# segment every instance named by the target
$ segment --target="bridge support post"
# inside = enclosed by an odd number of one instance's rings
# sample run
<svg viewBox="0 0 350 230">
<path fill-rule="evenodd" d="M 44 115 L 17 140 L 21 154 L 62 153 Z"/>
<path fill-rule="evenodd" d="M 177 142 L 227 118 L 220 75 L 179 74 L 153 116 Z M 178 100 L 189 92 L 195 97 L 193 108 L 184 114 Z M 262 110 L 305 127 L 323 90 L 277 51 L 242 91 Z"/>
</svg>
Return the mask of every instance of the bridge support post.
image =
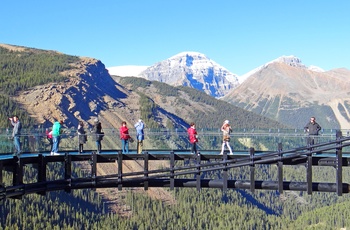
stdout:
<svg viewBox="0 0 350 230">
<path fill-rule="evenodd" d="M 144 190 L 148 190 L 149 182 L 148 174 L 149 166 L 149 155 L 147 151 L 145 151 L 144 154 L 144 180 L 145 178 L 144 183 Z"/>
<path fill-rule="evenodd" d="M 18 156 L 14 156 L 13 158 L 14 162 L 13 167 L 13 185 L 18 185 L 23 184 L 23 168 L 21 164 L 20 158 Z"/>
<path fill-rule="evenodd" d="M 4 200 L 6 197 L 5 187 L 3 183 L 3 164 L 1 160 L 0 163 L 0 205 L 3 205 Z"/>
<path fill-rule="evenodd" d="M 255 149 L 251 147 L 249 151 L 250 153 L 250 158 L 251 162 L 250 167 L 250 189 L 253 194 L 255 191 L 255 166 L 254 161 Z"/>
<path fill-rule="evenodd" d="M 278 143 L 279 160 L 277 164 L 278 166 L 278 192 L 281 194 L 283 194 L 283 163 L 282 158 L 283 160 L 282 147 L 282 143 Z"/>
<path fill-rule="evenodd" d="M 3 183 L 3 164 L 1 160 L 0 162 L 0 185 L 4 184 Z"/>
<path fill-rule="evenodd" d="M 96 182 L 97 170 L 97 153 L 96 151 L 92 151 L 91 160 L 91 182 L 96 186 Z M 95 187 L 91 189 L 94 191 L 97 190 L 95 189 L 97 188 Z"/>
<path fill-rule="evenodd" d="M 0 186 L 0 204 L 3 208 L 4 201 L 6 197 L 6 190 L 4 184 L 1 183 Z M 2 213 L 4 213 L 3 211 Z"/>
<path fill-rule="evenodd" d="M 13 186 L 19 185 L 23 184 L 23 167 L 20 160 L 19 155 L 18 157 L 17 155 L 13 157 L 14 164 L 13 165 Z M 20 195 L 12 197 L 16 199 L 20 199 L 23 197 Z"/>
<path fill-rule="evenodd" d="M 119 151 L 118 154 L 118 190 L 121 191 L 122 189 L 122 169 L 123 159 L 123 155 L 121 151 Z"/>
<path fill-rule="evenodd" d="M 38 182 L 46 182 L 47 178 L 46 177 L 46 160 L 44 156 L 42 155 L 44 154 L 39 154 L 38 157 Z M 46 195 L 46 191 L 42 191 L 40 192 L 37 193 L 41 195 Z"/>
<path fill-rule="evenodd" d="M 64 157 L 65 171 L 65 180 L 69 181 L 68 187 L 64 189 L 66 191 L 64 192 L 70 193 L 71 191 L 71 178 L 72 180 L 71 175 L 72 175 L 71 170 L 71 157 L 68 152 L 66 152 Z"/>
<path fill-rule="evenodd" d="M 224 151 L 223 156 L 224 165 L 223 174 L 223 185 L 222 190 L 223 188 L 223 193 L 226 193 L 227 189 L 228 176 L 228 172 L 227 163 L 226 164 L 228 157 L 227 158 L 227 153 L 228 152 Z"/>
<path fill-rule="evenodd" d="M 174 190 L 174 172 L 175 162 L 175 158 L 174 151 L 171 151 L 170 154 L 170 190 Z"/>
<path fill-rule="evenodd" d="M 196 185 L 197 191 L 200 191 L 201 189 L 201 166 L 200 168 L 201 160 L 201 156 L 200 154 L 196 154 L 196 164 L 197 168 L 196 179 Z"/>
<path fill-rule="evenodd" d="M 342 147 L 340 147 L 336 149 L 336 176 L 337 194 L 338 196 L 342 196 L 343 192 L 342 187 L 342 181 L 343 183 L 342 176 L 342 164 L 343 166 L 342 157 Z M 342 132 L 338 130 L 336 133 L 336 139 L 339 140 L 340 140 L 342 136 Z M 336 144 L 340 146 L 341 146 L 342 143 L 340 141 Z"/>
<path fill-rule="evenodd" d="M 313 184 L 312 175 L 312 150 L 314 150 L 310 148 L 309 153 L 307 154 L 306 171 L 307 188 L 307 194 L 311 195 L 312 193 L 312 182 Z"/>
</svg>

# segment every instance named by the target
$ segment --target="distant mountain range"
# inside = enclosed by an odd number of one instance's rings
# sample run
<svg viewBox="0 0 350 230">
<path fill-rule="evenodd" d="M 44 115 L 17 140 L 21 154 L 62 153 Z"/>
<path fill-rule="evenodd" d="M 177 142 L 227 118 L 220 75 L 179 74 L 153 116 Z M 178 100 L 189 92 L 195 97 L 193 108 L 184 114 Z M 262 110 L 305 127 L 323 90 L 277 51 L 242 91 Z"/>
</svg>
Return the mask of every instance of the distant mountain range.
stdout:
<svg viewBox="0 0 350 230">
<path fill-rule="evenodd" d="M 311 116 L 315 116 L 323 128 L 341 129 L 350 129 L 350 69 L 336 69 L 325 71 L 318 67 L 306 67 L 299 58 L 292 56 L 284 56 L 263 65 L 251 71 L 243 82 L 239 84 L 237 75 L 230 73 L 223 67 L 201 54 L 194 52 L 184 52 L 156 64 L 141 71 L 139 75 L 150 80 L 163 82 L 169 85 L 188 86 L 232 104 L 244 110 L 272 119 L 290 127 L 303 128 Z M 56 117 L 68 118 L 74 127 L 78 120 L 90 121 L 98 115 L 110 124 L 124 120 L 136 121 L 140 115 L 137 111 L 141 99 L 139 94 L 133 95 L 128 91 L 128 86 L 122 85 L 111 78 L 102 62 L 92 58 L 81 58 L 69 72 L 65 72 L 63 76 L 76 76 L 65 82 L 38 86 L 13 98 L 41 122 L 51 121 Z M 198 102 L 191 100 L 182 105 L 178 103 L 177 107 L 182 109 L 172 113 L 179 118 L 173 121 L 184 120 L 188 122 L 196 117 L 187 116 L 193 113 L 185 109 L 189 105 L 195 106 Z M 146 94 L 154 101 L 159 98 L 166 98 L 167 92 L 161 92 L 161 89 L 165 89 L 164 85 L 155 91 Z M 2 45 L 6 49 L 22 52 L 31 52 L 30 48 Z M 161 113 L 169 114 L 169 110 L 174 106 L 174 101 L 169 104 L 162 105 Z M 186 97 L 193 96 L 204 98 L 203 94 L 195 94 L 196 90 L 181 94 Z M 164 115 L 160 120 L 163 126 L 167 126 L 165 121 L 171 119 Z M 176 100 L 185 101 L 178 93 Z M 198 111 L 209 106 L 204 104 L 202 109 L 196 107 Z M 219 102 L 210 102 L 210 112 L 213 108 L 211 104 Z M 247 125 L 243 117 L 240 122 Z M 209 118 L 213 113 L 204 115 Z M 255 126 L 266 127 L 255 123 Z M 240 109 L 238 114 L 244 114 Z M 233 114 L 223 114 L 228 117 Z M 169 88 L 170 92 L 176 89 Z M 208 124 L 204 119 L 203 124 Z M 39 49 L 34 53 L 40 53 Z M 262 118 L 257 118 L 262 122 Z M 145 85 L 150 83 L 141 83 Z"/>
<path fill-rule="evenodd" d="M 36 85 L 17 92 L 11 99 L 30 116 L 35 118 L 36 122 L 48 126 L 56 119 L 65 120 L 65 127 L 76 127 L 81 120 L 91 124 L 95 118 L 99 117 L 105 128 L 118 128 L 122 121 L 126 121 L 130 124 L 134 124 L 141 116 L 149 127 L 164 128 L 187 128 L 189 122 L 195 121 L 198 127 L 209 128 L 221 127 L 223 120 L 234 118 L 237 128 L 267 128 L 271 126 L 285 127 L 277 122 L 245 110 L 221 100 L 216 99 L 200 91 L 182 86 L 176 87 L 156 81 L 152 82 L 142 78 L 128 77 L 111 77 L 101 61 L 91 58 L 76 57 L 74 63 L 69 63 L 70 68 L 61 73 L 56 73 L 62 77 L 55 82 L 40 83 Z M 21 53 L 24 57 L 18 61 L 26 62 L 36 61 L 29 66 L 45 68 L 45 64 L 40 63 L 42 53 L 50 53 L 50 57 L 59 59 L 63 55 L 70 61 L 70 56 L 55 52 L 0 44 L 3 54 L 8 56 L 4 59 L 4 66 L 13 66 L 12 59 L 19 56 L 14 51 Z M 15 68 L 19 72 L 26 72 L 19 68 L 26 68 L 26 64 Z M 254 118 L 254 123 L 247 118 Z M 38 61 L 33 57 L 38 56 Z M 51 60 L 43 63 L 51 63 Z M 29 73 L 29 67 L 25 70 Z"/>
<path fill-rule="evenodd" d="M 296 128 L 302 128 L 311 116 L 316 116 L 323 128 L 350 129 L 350 106 L 349 87 L 350 71 L 346 69 L 337 69 L 326 71 L 316 66 L 305 66 L 297 56 L 282 56 L 258 67 L 241 76 L 234 75 L 202 54 L 194 52 L 183 52 L 149 67 L 139 68 L 137 76 L 166 83 L 172 85 L 183 85 L 203 91 L 210 95 L 221 99 L 252 112 L 265 116 Z M 112 75 L 121 67 L 108 68 Z"/>
<path fill-rule="evenodd" d="M 237 76 L 207 57 L 203 54 L 196 52 L 184 52 L 159 62 L 143 70 L 141 68 L 133 66 L 127 67 L 114 67 L 108 68 L 111 75 L 118 75 L 124 73 L 125 77 L 125 70 L 128 69 L 134 73 L 136 77 L 141 77 L 149 80 L 153 80 L 166 83 L 173 86 L 186 86 L 197 89 L 217 98 L 225 95 L 239 84 Z M 130 77 L 130 73 L 127 73 Z"/>
</svg>

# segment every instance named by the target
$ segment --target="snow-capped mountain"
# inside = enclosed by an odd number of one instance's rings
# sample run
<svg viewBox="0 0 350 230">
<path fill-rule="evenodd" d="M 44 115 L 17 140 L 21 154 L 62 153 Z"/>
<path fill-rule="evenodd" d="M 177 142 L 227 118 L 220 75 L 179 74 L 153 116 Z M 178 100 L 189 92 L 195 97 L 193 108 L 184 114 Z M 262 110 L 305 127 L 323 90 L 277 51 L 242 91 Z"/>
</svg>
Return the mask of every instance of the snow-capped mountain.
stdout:
<svg viewBox="0 0 350 230">
<path fill-rule="evenodd" d="M 203 54 L 196 52 L 182 52 L 163 61 L 159 62 L 140 73 L 139 76 L 150 80 L 154 80 L 166 83 L 175 86 L 179 86 L 181 85 L 191 87 L 203 91 L 212 96 L 217 97 L 221 97 L 228 93 L 232 89 L 239 85 L 237 76 L 207 57 Z"/>
<path fill-rule="evenodd" d="M 267 66 L 273 63 L 282 63 L 286 64 L 290 66 L 296 67 L 301 69 L 305 69 L 316 72 L 325 72 L 324 70 L 319 67 L 315 66 L 310 66 L 308 67 L 303 64 L 300 58 L 299 58 L 292 55 L 288 56 L 282 56 L 267 63 L 254 69 L 243 75 L 238 78 L 239 82 L 241 83 L 247 79 L 250 76 L 261 70 Z"/>
</svg>

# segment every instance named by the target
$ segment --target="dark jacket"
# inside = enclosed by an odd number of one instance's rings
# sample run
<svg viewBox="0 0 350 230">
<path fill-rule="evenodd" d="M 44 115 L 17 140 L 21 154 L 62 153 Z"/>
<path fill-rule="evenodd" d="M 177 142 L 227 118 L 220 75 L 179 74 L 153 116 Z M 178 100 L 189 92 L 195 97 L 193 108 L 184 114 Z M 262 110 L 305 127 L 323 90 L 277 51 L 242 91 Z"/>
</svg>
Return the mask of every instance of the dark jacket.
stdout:
<svg viewBox="0 0 350 230">
<path fill-rule="evenodd" d="M 102 139 L 102 127 L 100 122 L 95 122 L 95 123 L 92 130 L 92 140 L 95 141 L 101 141 Z"/>
<path fill-rule="evenodd" d="M 305 125 L 305 128 L 304 126 L 305 131 L 309 133 L 309 135 L 318 135 L 318 133 L 321 129 L 321 126 L 316 122 L 313 123 L 309 122 Z"/>
<path fill-rule="evenodd" d="M 79 144 L 85 144 L 87 140 L 87 137 L 83 126 L 78 125 L 78 129 L 77 129 L 79 140 Z"/>
</svg>

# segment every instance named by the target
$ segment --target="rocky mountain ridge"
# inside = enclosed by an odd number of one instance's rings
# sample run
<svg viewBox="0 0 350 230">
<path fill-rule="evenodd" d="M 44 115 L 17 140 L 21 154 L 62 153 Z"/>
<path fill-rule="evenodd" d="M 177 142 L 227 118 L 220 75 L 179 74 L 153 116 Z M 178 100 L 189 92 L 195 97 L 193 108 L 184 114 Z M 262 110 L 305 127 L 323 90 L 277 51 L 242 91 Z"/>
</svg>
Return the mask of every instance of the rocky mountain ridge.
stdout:
<svg viewBox="0 0 350 230">
<path fill-rule="evenodd" d="M 238 85 L 237 75 L 233 74 L 203 54 L 196 52 L 182 52 L 167 59 L 159 62 L 149 67 L 145 70 L 141 72 L 138 76 L 149 80 L 154 80 L 166 83 L 173 86 L 179 86 L 181 85 L 191 87 L 206 92 L 207 94 L 217 98 L 223 96 Z"/>
<path fill-rule="evenodd" d="M 350 92 L 348 91 L 350 84 L 350 71 L 346 69 L 337 69 L 329 71 L 315 71 L 305 67 L 300 61 L 283 62 L 272 62 L 265 65 L 255 71 L 241 84 L 237 88 L 226 95 L 223 100 L 227 101 L 242 108 L 298 128 L 302 128 L 309 119 L 310 116 L 316 116 L 324 128 L 341 128 L 345 129 L 349 128 L 350 115 Z"/>
</svg>

